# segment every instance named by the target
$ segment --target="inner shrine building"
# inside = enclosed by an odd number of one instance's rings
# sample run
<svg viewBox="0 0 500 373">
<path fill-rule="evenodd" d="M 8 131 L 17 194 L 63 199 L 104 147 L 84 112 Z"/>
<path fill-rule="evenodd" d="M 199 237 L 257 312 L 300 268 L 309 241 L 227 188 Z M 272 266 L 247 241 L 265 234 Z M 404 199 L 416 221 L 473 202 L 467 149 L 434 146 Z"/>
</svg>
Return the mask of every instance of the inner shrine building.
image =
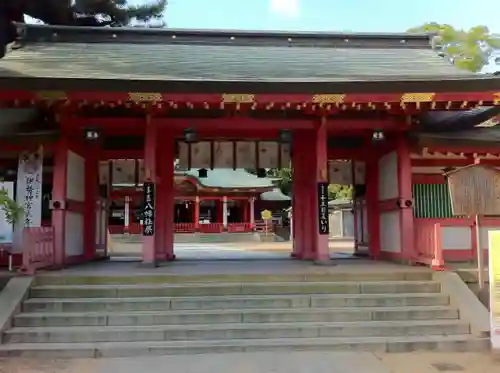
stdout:
<svg viewBox="0 0 500 373">
<path fill-rule="evenodd" d="M 187 169 L 182 170 L 179 162 L 174 173 L 174 193 L 175 197 L 174 214 L 174 225 L 175 233 L 218 233 L 227 232 L 231 233 L 254 232 L 256 221 L 261 220 L 261 212 L 267 210 L 278 213 L 289 207 L 292 199 L 276 187 L 276 179 L 258 176 L 244 169 L 220 168 L 211 170 Z M 142 234 L 143 177 L 144 169 L 142 160 L 114 160 L 100 162 L 100 185 L 111 185 L 108 227 L 111 234 Z"/>
<path fill-rule="evenodd" d="M 441 246 L 447 256 L 463 256 L 473 251 L 470 224 L 461 218 L 437 216 L 430 206 L 447 197 L 433 194 L 432 188 L 446 188 L 442 170 L 480 160 L 500 167 L 499 152 L 494 139 L 495 126 L 483 127 L 500 113 L 500 77 L 479 76 L 456 68 L 432 49 L 430 35 L 224 31 L 67 27 L 39 25 L 18 25 L 22 31 L 16 45 L 0 62 L 1 145 L 0 156 L 5 168 L 18 164 L 20 153 L 43 151 L 42 187 L 50 192 L 45 223 L 32 221 L 22 231 L 29 239 L 22 249 L 23 266 L 29 269 L 87 261 L 106 255 L 107 234 L 115 203 L 127 196 L 130 211 L 140 206 L 149 219 L 144 223 L 142 260 L 146 266 L 174 258 L 174 235 L 180 224 L 191 219 L 196 226 L 207 212 L 200 200 L 198 212 L 192 212 L 192 197 L 211 200 L 209 223 L 224 224 L 224 201 L 238 201 L 238 207 L 225 216 L 251 228 L 257 209 L 252 203 L 274 188 L 255 177 L 256 185 L 246 187 L 239 175 L 225 185 L 206 184 L 217 169 L 230 170 L 279 168 L 293 166 L 293 258 L 329 262 L 327 186 L 339 176 L 327 167 L 329 160 L 350 160 L 353 170 L 355 189 L 356 241 L 367 245 L 370 258 L 433 263 L 435 254 L 421 238 L 432 233 L 429 227 L 442 224 Z M 142 161 L 135 178 L 145 191 L 131 195 L 130 185 L 124 193 L 101 180 L 100 161 L 115 165 L 118 160 Z M 457 243 L 448 228 L 464 228 Z M 181 175 L 175 170 L 175 159 L 186 172 Z M 200 172 L 208 172 L 207 178 L 197 178 Z M 487 223 L 495 227 L 494 218 Z"/>
</svg>

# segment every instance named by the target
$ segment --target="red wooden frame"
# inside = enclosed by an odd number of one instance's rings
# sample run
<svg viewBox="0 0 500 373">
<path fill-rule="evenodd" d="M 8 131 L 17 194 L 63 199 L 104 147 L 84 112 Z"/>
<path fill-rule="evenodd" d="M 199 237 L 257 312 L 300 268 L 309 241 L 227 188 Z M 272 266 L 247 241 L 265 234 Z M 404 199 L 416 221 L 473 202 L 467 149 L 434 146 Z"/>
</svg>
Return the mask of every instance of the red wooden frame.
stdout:
<svg viewBox="0 0 500 373">
<path fill-rule="evenodd" d="M 425 219 L 415 219 L 417 225 L 424 228 L 426 232 L 430 232 L 430 226 L 438 225 L 440 230 L 446 227 L 466 227 L 471 230 L 470 239 L 471 237 L 470 249 L 461 249 L 454 247 L 443 247 L 440 240 L 439 242 L 440 250 L 442 254 L 443 260 L 448 261 L 464 262 L 469 261 L 475 261 L 477 257 L 477 245 L 475 225 L 475 218 L 459 218 L 429 219 L 423 218 Z M 490 218 L 484 217 L 480 219 L 480 228 L 495 228 L 500 229 L 500 218 Z M 488 246 L 488 242 L 481 242 L 482 249 L 484 257 L 487 258 Z M 429 249 L 420 249 L 424 251 Z"/>
</svg>

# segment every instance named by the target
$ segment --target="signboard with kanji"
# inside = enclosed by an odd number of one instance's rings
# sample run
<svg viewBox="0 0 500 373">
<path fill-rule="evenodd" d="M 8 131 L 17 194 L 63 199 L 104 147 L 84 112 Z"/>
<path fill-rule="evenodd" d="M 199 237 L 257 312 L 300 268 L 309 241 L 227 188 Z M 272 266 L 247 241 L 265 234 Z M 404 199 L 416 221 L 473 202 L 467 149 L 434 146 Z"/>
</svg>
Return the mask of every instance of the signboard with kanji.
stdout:
<svg viewBox="0 0 500 373">
<path fill-rule="evenodd" d="M 328 199 L 328 188 L 329 182 L 320 182 L 316 184 L 318 189 L 317 191 L 318 197 L 318 227 L 320 235 L 329 235 L 329 222 Z"/>
<path fill-rule="evenodd" d="M 153 236 L 155 231 L 155 187 L 154 183 L 150 182 L 144 182 L 143 189 L 144 194 L 143 215 L 143 236 Z"/>
<path fill-rule="evenodd" d="M 477 164 L 473 164 L 444 174 L 447 178 L 452 205 L 452 211 L 454 215 L 464 216 L 485 215 L 500 215 L 500 172 L 494 168 Z"/>
<path fill-rule="evenodd" d="M 263 210 L 261 213 L 261 216 L 263 220 L 268 220 L 272 219 L 272 215 L 271 211 L 267 210 Z"/>
</svg>

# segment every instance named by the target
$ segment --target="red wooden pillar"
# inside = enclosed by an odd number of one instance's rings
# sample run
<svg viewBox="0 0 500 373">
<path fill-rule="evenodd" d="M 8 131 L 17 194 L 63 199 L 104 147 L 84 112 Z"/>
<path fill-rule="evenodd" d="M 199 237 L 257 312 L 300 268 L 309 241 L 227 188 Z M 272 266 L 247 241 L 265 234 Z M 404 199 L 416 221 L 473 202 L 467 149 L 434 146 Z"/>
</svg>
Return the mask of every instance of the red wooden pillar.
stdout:
<svg viewBox="0 0 500 373">
<path fill-rule="evenodd" d="M 175 259 L 174 248 L 174 234 L 175 236 L 174 217 L 175 202 L 174 173 L 175 141 L 171 134 L 167 133 L 162 139 L 162 146 L 158 147 L 159 160 L 157 165 L 159 176 L 159 181 L 157 207 L 158 216 L 157 245 L 157 258 L 160 260 L 166 260 L 170 261 Z"/>
<path fill-rule="evenodd" d="M 200 197 L 198 196 L 195 197 L 194 212 L 194 225 L 196 230 L 200 229 L 199 228 L 200 212 Z"/>
<path fill-rule="evenodd" d="M 253 230 L 255 225 L 255 196 L 254 198 L 253 196 L 249 198 L 249 222 L 251 226 L 252 231 Z"/>
<path fill-rule="evenodd" d="M 242 208 L 242 223 L 248 223 L 249 221 L 248 215 L 249 201 L 247 200 L 241 200 L 238 202 L 243 205 Z"/>
<path fill-rule="evenodd" d="M 96 249 L 96 231 L 97 225 L 96 216 L 99 180 L 99 144 L 90 142 L 85 144 L 85 195 L 84 218 L 84 256 L 86 260 L 90 260 L 95 257 Z"/>
<path fill-rule="evenodd" d="M 306 260 L 315 260 L 317 255 L 317 250 L 316 246 L 317 242 L 316 236 L 318 231 L 318 226 L 317 222 L 318 217 L 317 207 L 318 203 L 317 198 L 317 159 L 316 145 L 316 130 L 305 131 L 301 136 L 304 148 L 303 154 L 302 165 L 303 170 L 301 191 L 298 197 L 300 201 L 301 223 L 303 246 L 302 258 Z"/>
<path fill-rule="evenodd" d="M 157 149 L 156 145 L 157 131 L 155 126 L 151 124 L 150 117 L 149 114 L 146 120 L 145 133 L 144 156 L 145 180 L 147 182 L 153 182 L 155 185 L 155 199 L 154 203 L 155 213 L 156 214 L 158 206 L 157 202 L 158 186 L 156 174 L 156 163 Z M 151 236 L 143 236 L 143 246 L 142 261 L 145 266 L 151 266 L 155 267 L 157 265 L 156 260 L 156 231 L 159 225 L 157 220 L 155 218 L 155 228 L 154 226 L 155 233 Z"/>
<path fill-rule="evenodd" d="M 66 211 L 67 187 L 67 173 L 69 142 L 67 137 L 63 134 L 54 147 L 53 185 L 51 206 L 52 210 L 52 224 L 54 232 L 54 265 L 57 267 L 63 267 L 66 259 L 65 245 Z"/>
<path fill-rule="evenodd" d="M 312 173 L 310 180 L 313 180 L 309 184 L 309 195 L 313 197 L 311 203 L 311 211 L 308 217 L 312 223 L 311 225 L 312 229 L 310 233 L 312 240 L 311 245 L 314 251 L 314 260 L 320 262 L 330 262 L 329 245 L 329 234 L 319 234 L 319 205 L 318 201 L 319 197 L 317 183 L 324 182 L 328 183 L 328 158 L 327 129 L 326 118 L 322 118 L 319 126 L 315 129 L 312 141 L 313 145 L 310 149 L 310 153 L 314 155 L 314 161 L 310 166 Z"/>
<path fill-rule="evenodd" d="M 304 152 L 304 140 L 303 133 L 298 131 L 293 137 L 292 158 L 293 175 L 292 194 L 292 212 L 293 238 L 293 246 L 292 257 L 302 259 L 305 251 L 304 222 L 305 224 L 304 213 L 304 202 L 306 204 L 304 192 L 304 167 L 308 166 L 304 164 L 304 160 L 307 160 L 306 152 Z"/>
<path fill-rule="evenodd" d="M 371 258 L 376 260 L 380 258 L 381 251 L 380 234 L 380 222 L 379 199 L 379 165 L 378 167 L 379 157 L 375 149 L 373 149 L 370 157 L 366 159 L 366 177 L 367 189 L 366 193 L 367 213 L 367 218 L 369 237 L 369 254 Z"/>
<path fill-rule="evenodd" d="M 216 200 L 216 223 L 218 223 L 222 224 L 223 222 L 223 205 L 222 196 L 220 199 Z"/>
<path fill-rule="evenodd" d="M 165 223 L 166 217 L 165 185 L 165 165 L 163 139 L 161 139 L 162 146 L 158 146 L 156 150 L 157 152 L 157 163 L 156 165 L 157 169 L 156 196 L 155 217 L 156 221 L 155 234 L 155 256 L 157 261 L 162 261 L 166 260 L 165 243 L 165 231 L 166 227 Z"/>
<path fill-rule="evenodd" d="M 397 140 L 396 146 L 397 158 L 397 168 L 399 192 L 400 219 L 401 241 L 401 252 L 403 261 L 410 261 L 414 247 L 414 226 L 413 207 L 412 184 L 412 174 L 410 153 L 410 149 L 408 141 L 404 135 L 400 135 Z"/>
</svg>

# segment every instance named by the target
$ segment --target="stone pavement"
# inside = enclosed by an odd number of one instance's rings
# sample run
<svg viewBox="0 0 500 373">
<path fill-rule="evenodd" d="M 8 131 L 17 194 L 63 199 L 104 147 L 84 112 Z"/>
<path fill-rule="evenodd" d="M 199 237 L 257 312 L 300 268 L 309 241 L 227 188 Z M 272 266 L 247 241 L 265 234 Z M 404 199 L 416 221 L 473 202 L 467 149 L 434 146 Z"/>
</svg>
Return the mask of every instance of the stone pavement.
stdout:
<svg viewBox="0 0 500 373">
<path fill-rule="evenodd" d="M 55 360 L 51 361 L 16 359 L 0 360 L 0 373 L 147 373 L 173 372 L 180 373 L 331 373 L 459 373 L 500 373 L 500 359 L 489 354 L 479 353 L 423 353 L 423 352 L 392 354 L 361 352 L 283 352 L 279 353 L 212 354 L 180 356 L 141 357 L 137 358 Z"/>
<path fill-rule="evenodd" d="M 174 251 L 178 259 L 186 260 L 243 260 L 284 259 L 289 258 L 292 251 L 292 244 L 289 242 L 237 242 L 233 243 L 175 243 L 174 247 Z M 142 245 L 139 243 L 134 243 L 114 242 L 110 251 L 111 257 L 126 257 L 140 259 L 142 252 Z M 352 256 L 354 249 L 352 242 L 340 241 L 330 241 L 329 246 L 332 259 L 348 257 Z"/>
</svg>

